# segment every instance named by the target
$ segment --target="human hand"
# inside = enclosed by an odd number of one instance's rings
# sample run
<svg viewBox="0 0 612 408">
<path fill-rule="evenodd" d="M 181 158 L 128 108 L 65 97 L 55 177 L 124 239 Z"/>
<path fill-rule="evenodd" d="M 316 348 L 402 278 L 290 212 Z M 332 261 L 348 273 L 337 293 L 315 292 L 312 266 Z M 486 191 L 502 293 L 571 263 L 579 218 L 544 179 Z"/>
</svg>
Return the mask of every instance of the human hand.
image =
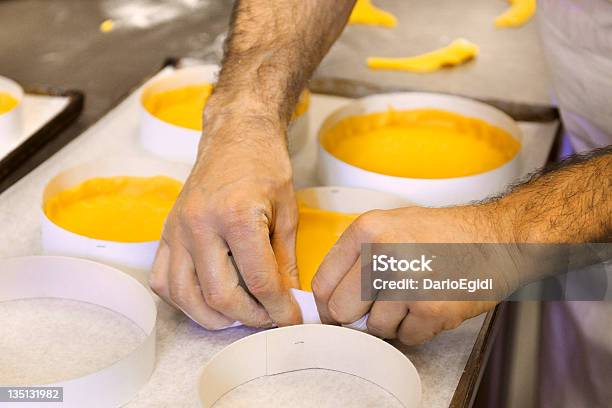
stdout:
<svg viewBox="0 0 612 408">
<path fill-rule="evenodd" d="M 255 327 L 283 326 L 302 322 L 297 304 L 288 289 L 299 286 L 295 257 L 295 237 L 298 217 L 292 182 L 292 171 L 284 139 L 286 129 L 276 121 L 265 118 L 242 115 L 237 118 L 218 114 L 205 122 L 205 136 L 201 143 L 198 159 L 176 203 L 168 217 L 154 264 L 150 281 L 152 289 L 163 298 L 186 313 L 190 318 L 207 329 L 222 329 L 237 321 Z"/>
<path fill-rule="evenodd" d="M 439 243 L 508 242 L 511 231 L 495 204 L 435 209 L 414 207 L 384 211 L 371 211 L 359 217 L 345 232 L 323 261 L 312 283 L 313 290 L 322 322 L 334 324 L 348 324 L 356 321 L 370 311 L 367 323 L 368 332 L 379 337 L 390 339 L 396 338 L 408 345 L 420 344 L 432 338 L 442 331 L 455 328 L 467 319 L 476 316 L 493 308 L 497 302 L 489 301 L 361 301 L 361 265 L 360 252 L 362 243 Z M 508 286 L 516 286 L 515 281 Z"/>
<path fill-rule="evenodd" d="M 497 265 L 490 265 L 488 272 L 496 275 L 501 284 L 493 299 L 500 300 L 522 285 L 565 271 L 570 267 L 575 270 L 602 262 L 610 257 L 605 248 L 594 251 L 590 245 L 579 245 L 583 243 L 608 243 L 611 235 L 609 186 L 601 182 L 601 175 L 608 174 L 611 167 L 612 156 L 610 148 L 603 148 L 586 155 L 577 156 L 553 170 L 543 170 L 524 183 L 514 187 L 503 197 L 482 204 L 440 209 L 410 208 L 387 211 L 373 211 L 358 218 L 345 232 L 323 261 L 312 283 L 322 321 L 329 323 L 349 323 L 357 320 L 370 310 L 368 328 L 371 333 L 387 338 L 397 338 L 407 344 L 415 344 L 428 340 L 440 331 L 456 327 L 464 320 L 489 310 L 497 302 L 468 301 L 361 302 L 360 255 L 360 243 L 508 243 L 512 245 L 493 246 L 500 251 L 492 257 L 502 262 Z M 487 267 L 486 258 L 480 267 L 472 271 L 481 274 Z M 493 268 L 502 265 L 501 271 Z"/>
</svg>

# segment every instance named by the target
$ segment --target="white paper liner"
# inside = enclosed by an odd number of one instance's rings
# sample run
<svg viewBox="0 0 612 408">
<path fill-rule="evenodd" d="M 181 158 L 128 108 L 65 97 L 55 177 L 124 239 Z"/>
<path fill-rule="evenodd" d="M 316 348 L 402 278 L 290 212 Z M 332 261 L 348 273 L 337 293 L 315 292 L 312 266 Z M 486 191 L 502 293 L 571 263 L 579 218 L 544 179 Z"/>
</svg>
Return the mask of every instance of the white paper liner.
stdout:
<svg viewBox="0 0 612 408">
<path fill-rule="evenodd" d="M 410 202 L 394 194 L 372 190 L 372 189 L 348 187 L 328 186 L 321 187 L 312 187 L 299 190 L 296 193 L 297 201 L 312 208 L 348 214 L 356 214 L 365 212 L 376 209 L 392 209 L 414 205 Z"/>
<path fill-rule="evenodd" d="M 404 110 L 430 108 L 444 110 L 483 120 L 506 131 L 522 143 L 522 132 L 514 120 L 501 111 L 489 105 L 465 98 L 441 94 L 425 93 L 394 93 L 390 94 L 375 95 L 359 99 L 335 111 L 324 122 L 319 131 L 319 143 L 318 176 L 323 185 L 333 185 L 366 188 L 393 193 L 418 205 L 432 207 L 441 207 L 461 204 L 483 199 L 501 192 L 520 175 L 520 152 L 510 161 L 500 167 L 487 172 L 471 176 L 441 179 L 425 179 L 407 178 L 384 175 L 365 170 L 342 161 L 325 150 L 321 143 L 321 137 L 328 129 L 346 117 L 386 111 L 390 108 L 397 110 Z"/>
<path fill-rule="evenodd" d="M 390 193 L 383 193 L 366 189 L 329 186 L 325 187 L 313 187 L 300 190 L 296 193 L 297 201 L 311 207 L 331 211 L 350 214 L 361 213 L 376 209 L 392 209 L 412 205 L 406 201 Z M 313 293 L 292 288 L 291 291 L 301 311 L 303 323 L 308 324 L 316 324 L 321 323 Z M 353 323 L 344 325 L 345 327 L 361 331 L 367 331 L 367 314 Z M 235 322 L 227 327 L 241 326 L 242 322 Z"/>
<path fill-rule="evenodd" d="M 150 292 L 134 278 L 112 267 L 86 260 L 66 257 L 33 256 L 0 260 L 0 302 L 23 299 L 44 298 L 59 298 L 85 302 L 107 308 L 128 318 L 143 330 L 146 337 L 142 343 L 125 357 L 102 370 L 80 377 L 49 384 L 29 384 L 34 386 L 63 387 L 63 403 L 45 403 L 44 406 L 60 406 L 65 408 L 100 407 L 118 407 L 130 401 L 151 376 L 155 365 L 155 334 L 157 310 Z M 20 406 L 34 406 L 38 404 L 20 403 Z"/>
<path fill-rule="evenodd" d="M 149 177 L 162 175 L 176 179 L 183 182 L 190 172 L 190 166 L 137 158 L 131 159 L 95 161 L 84 164 L 65 170 L 51 179 L 44 190 L 40 208 L 42 249 L 44 254 L 74 256 L 100 261 L 111 265 L 149 271 L 153 263 L 159 240 L 144 242 L 128 243 L 94 239 L 71 232 L 52 222 L 46 215 L 44 211 L 44 203 L 53 196 L 86 180 L 96 177 L 131 176 Z"/>
<path fill-rule="evenodd" d="M 328 186 L 326 187 L 315 187 L 303 189 L 297 192 L 297 198 L 298 202 L 314 208 L 349 214 L 362 213 L 376 209 L 391 209 L 405 207 L 413 204 L 393 194 L 358 188 Z M 292 289 L 292 292 L 300 307 L 304 323 L 321 323 L 313 294 L 302 290 Z M 343 326 L 360 331 L 367 331 L 368 313 L 356 321 Z"/>
<path fill-rule="evenodd" d="M 421 382 L 417 371 L 412 363 L 405 355 L 389 344 L 368 334 L 340 327 L 324 325 L 300 325 L 268 330 L 246 337 L 231 344 L 216 354 L 204 367 L 199 382 L 198 389 L 202 408 L 209 408 L 225 394 L 240 385 L 260 377 L 307 369 L 326 369 L 350 374 L 374 383 L 392 394 L 407 408 L 418 408 L 421 402 Z"/>
<path fill-rule="evenodd" d="M 139 97 L 141 116 L 140 132 L 139 136 L 142 146 L 147 150 L 158 156 L 171 160 L 194 164 L 197 158 L 198 146 L 202 135 L 201 131 L 191 129 L 167 123 L 148 112 L 144 105 L 144 101 L 154 94 L 190 85 L 206 83 L 216 84 L 219 69 L 218 65 L 197 65 L 176 69 L 166 69 L 146 83 L 143 87 Z M 289 154 L 293 155 L 302 148 L 308 138 L 308 110 L 290 123 L 287 136 Z"/>
<path fill-rule="evenodd" d="M 22 111 L 24 92 L 21 86 L 14 81 L 8 78 L 0 76 L 0 92 L 6 92 L 15 98 L 18 102 L 17 106 L 8 112 L 0 113 L 0 151 L 2 151 L 1 145 L 11 145 L 21 136 L 23 124 L 22 121 Z"/>
</svg>

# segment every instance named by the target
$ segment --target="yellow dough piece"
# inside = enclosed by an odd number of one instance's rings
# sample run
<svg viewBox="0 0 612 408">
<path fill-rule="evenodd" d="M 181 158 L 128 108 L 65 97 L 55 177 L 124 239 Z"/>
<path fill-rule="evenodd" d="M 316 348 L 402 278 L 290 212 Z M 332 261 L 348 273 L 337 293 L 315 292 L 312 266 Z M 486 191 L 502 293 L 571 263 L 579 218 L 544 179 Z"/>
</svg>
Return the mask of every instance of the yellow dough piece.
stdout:
<svg viewBox="0 0 612 408">
<path fill-rule="evenodd" d="M 214 84 L 203 83 L 202 84 L 190 85 L 157 93 L 152 95 L 144 101 L 144 106 L 147 111 L 159 119 L 171 124 L 189 129 L 201 131 L 203 126 L 202 117 L 204 108 L 207 101 L 214 89 Z M 293 115 L 294 119 L 305 113 L 309 106 L 309 101 L 310 95 L 307 89 L 301 95 Z"/>
<path fill-rule="evenodd" d="M 397 18 L 392 14 L 374 6 L 371 2 L 371 0 L 357 0 L 357 1 L 350 16 L 348 24 L 357 24 L 382 26 L 391 28 L 397 26 Z"/>
<path fill-rule="evenodd" d="M 502 14 L 495 19 L 495 23 L 496 27 L 504 28 L 505 27 L 520 27 L 529 21 L 536 12 L 536 0 L 508 0 L 511 6 Z"/>
<path fill-rule="evenodd" d="M 368 68 L 374 69 L 400 70 L 424 73 L 430 72 L 464 63 L 474 58 L 479 53 L 479 48 L 476 44 L 464 39 L 457 39 L 447 46 L 428 53 L 406 58 L 389 58 L 371 57 L 367 59 Z"/>
<path fill-rule="evenodd" d="M 296 242 L 296 255 L 301 289 L 307 291 L 312 291 L 311 282 L 325 256 L 344 231 L 358 215 L 356 214 L 346 214 L 316 209 L 300 205 L 299 208 L 299 219 Z"/>
<path fill-rule="evenodd" d="M 18 104 L 18 100 L 16 99 L 11 95 L 5 92 L 0 92 L 0 114 L 6 113 L 10 111 L 15 108 Z"/>
<path fill-rule="evenodd" d="M 418 109 L 420 110 L 390 111 L 345 118 L 322 135 L 321 143 L 330 154 L 347 163 L 372 172 L 392 176 L 429 179 L 461 177 L 482 173 L 496 168 L 511 160 L 517 153 L 521 144 L 505 131 L 480 120 L 445 111 L 432 109 Z"/>
<path fill-rule="evenodd" d="M 111 19 L 106 19 L 100 24 L 99 29 L 102 33 L 107 33 L 113 30 L 114 28 L 114 21 Z"/>
<path fill-rule="evenodd" d="M 92 178 L 72 188 L 63 191 L 48 199 L 44 206 L 45 215 L 57 225 L 76 234 L 96 239 L 120 242 L 146 242 L 160 239 L 164 222 L 182 187 L 181 182 L 165 176 L 145 177 L 136 177 L 123 176 L 106 178 Z"/>
</svg>

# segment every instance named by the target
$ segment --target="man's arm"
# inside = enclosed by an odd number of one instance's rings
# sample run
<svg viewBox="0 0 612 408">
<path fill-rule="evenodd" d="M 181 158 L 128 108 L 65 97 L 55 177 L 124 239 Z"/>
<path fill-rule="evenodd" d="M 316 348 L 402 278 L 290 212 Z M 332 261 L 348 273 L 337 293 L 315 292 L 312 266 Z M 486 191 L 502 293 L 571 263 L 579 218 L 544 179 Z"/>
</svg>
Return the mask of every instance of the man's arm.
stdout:
<svg viewBox="0 0 612 408">
<path fill-rule="evenodd" d="M 397 338 L 407 344 L 417 344 L 430 339 L 441 331 L 455 328 L 462 322 L 492 308 L 496 302 L 472 301 L 453 302 L 433 301 L 375 302 L 361 301 L 360 251 L 362 243 L 495 243 L 555 243 L 612 242 L 612 146 L 584 156 L 577 156 L 552 170 L 533 176 L 530 181 L 515 188 L 505 196 L 479 204 L 447 208 L 426 208 L 414 207 L 385 211 L 373 211 L 360 216 L 345 232 L 323 261 L 313 281 L 312 285 L 321 318 L 326 323 L 352 323 L 369 311 L 368 330 L 373 334 L 386 338 Z M 508 283 L 504 296 L 510 295 L 520 285 L 536 280 L 554 271 L 556 246 L 529 253 L 519 251 L 518 257 L 512 245 L 507 245 L 510 257 L 517 260 L 516 268 L 509 275 L 499 276 L 500 280 Z M 583 262 L 592 262 L 593 258 L 587 255 Z M 488 276 L 496 271 L 487 269 Z"/>
<path fill-rule="evenodd" d="M 529 182 L 519 185 L 499 201 L 497 212 L 503 214 L 511 234 L 512 242 L 562 243 L 609 242 L 612 238 L 612 146 L 597 149 L 587 154 L 573 156 L 566 160 L 547 168 L 542 172 L 533 176 Z"/>
<path fill-rule="evenodd" d="M 236 1 L 230 25 L 230 30 L 219 80 L 205 111 L 205 123 L 222 123 L 225 115 L 237 116 L 252 115 L 287 125 L 299 96 L 313 72 L 345 26 L 354 4 L 354 0 L 327 1 L 323 0 L 291 0 L 280 3 L 268 0 L 242 0 Z"/>
<path fill-rule="evenodd" d="M 353 5 L 354 0 L 287 0 L 280 2 L 269 0 L 242 0 L 235 3 L 223 64 L 218 83 L 205 108 L 203 134 L 196 163 L 166 223 L 151 277 L 151 286 L 157 293 L 204 327 L 214 329 L 225 327 L 237 320 L 251 326 L 287 325 L 301 322 L 300 312 L 288 289 L 298 284 L 295 254 L 295 237 L 297 222 L 297 210 L 292 184 L 292 172 L 286 145 L 286 132 L 292 111 L 299 95 L 313 71 L 343 29 Z M 243 279 L 248 291 L 241 284 Z"/>
</svg>

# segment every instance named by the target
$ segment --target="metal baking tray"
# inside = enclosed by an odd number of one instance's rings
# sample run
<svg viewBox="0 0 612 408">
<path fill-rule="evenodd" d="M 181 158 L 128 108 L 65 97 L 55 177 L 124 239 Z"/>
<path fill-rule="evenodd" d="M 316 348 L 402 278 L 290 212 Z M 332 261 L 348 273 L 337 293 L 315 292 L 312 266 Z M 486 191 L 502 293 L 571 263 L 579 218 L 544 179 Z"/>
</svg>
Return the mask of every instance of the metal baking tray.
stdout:
<svg viewBox="0 0 612 408">
<path fill-rule="evenodd" d="M 23 166 L 29 158 L 57 136 L 66 128 L 77 119 L 83 108 L 85 98 L 83 93 L 77 90 L 65 90 L 49 87 L 25 87 L 24 106 L 24 131 L 30 133 L 23 138 L 21 143 L 6 154 L 0 157 L 0 192 L 5 190 L 25 175 Z M 24 173 L 15 177 L 18 172 Z"/>
</svg>

